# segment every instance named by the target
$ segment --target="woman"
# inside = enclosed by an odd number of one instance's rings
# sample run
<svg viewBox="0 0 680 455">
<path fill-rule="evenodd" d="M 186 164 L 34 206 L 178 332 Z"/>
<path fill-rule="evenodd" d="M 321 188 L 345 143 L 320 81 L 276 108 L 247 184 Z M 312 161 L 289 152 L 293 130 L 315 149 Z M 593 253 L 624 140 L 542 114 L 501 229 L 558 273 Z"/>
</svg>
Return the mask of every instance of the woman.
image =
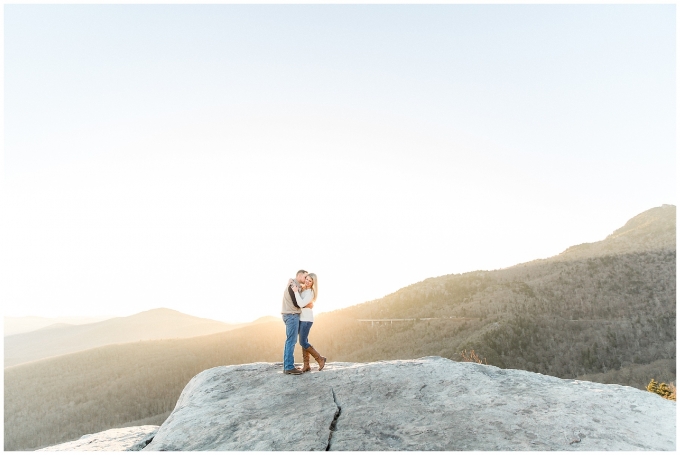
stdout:
<svg viewBox="0 0 680 455">
<path fill-rule="evenodd" d="M 301 293 L 294 287 L 296 298 L 301 311 L 299 329 L 299 342 L 303 351 L 303 372 L 311 371 L 309 363 L 310 353 L 317 362 L 319 366 L 319 372 L 325 367 L 326 358 L 320 355 L 308 341 L 308 337 L 313 321 L 313 305 L 318 295 L 318 280 L 316 274 L 310 273 L 305 277 L 305 281 L 302 285 L 303 289 Z"/>
</svg>

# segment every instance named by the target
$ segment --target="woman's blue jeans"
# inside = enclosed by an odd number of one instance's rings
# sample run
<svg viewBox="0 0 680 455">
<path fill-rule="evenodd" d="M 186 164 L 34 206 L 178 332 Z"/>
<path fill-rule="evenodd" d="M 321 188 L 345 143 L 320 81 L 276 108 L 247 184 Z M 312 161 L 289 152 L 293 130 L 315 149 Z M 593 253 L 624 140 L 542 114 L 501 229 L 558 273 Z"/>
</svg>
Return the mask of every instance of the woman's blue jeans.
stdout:
<svg viewBox="0 0 680 455">
<path fill-rule="evenodd" d="M 299 343 L 303 349 L 307 349 L 311 345 L 308 341 L 308 336 L 313 322 L 305 321 L 300 321 L 299 326 Z"/>
<path fill-rule="evenodd" d="M 286 327 L 286 341 L 284 347 L 284 353 L 283 358 L 284 370 L 291 370 L 295 368 L 294 361 L 294 349 L 296 342 L 296 336 L 299 330 L 299 322 L 300 314 L 283 314 L 282 317 Z"/>
</svg>

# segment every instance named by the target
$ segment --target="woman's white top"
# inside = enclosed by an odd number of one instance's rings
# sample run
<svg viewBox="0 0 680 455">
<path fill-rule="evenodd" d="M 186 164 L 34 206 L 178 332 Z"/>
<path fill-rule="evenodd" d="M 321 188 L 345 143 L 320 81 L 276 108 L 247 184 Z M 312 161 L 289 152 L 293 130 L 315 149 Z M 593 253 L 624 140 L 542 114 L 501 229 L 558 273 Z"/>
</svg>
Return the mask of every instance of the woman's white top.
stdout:
<svg viewBox="0 0 680 455">
<path fill-rule="evenodd" d="M 304 307 L 312 301 L 314 295 L 312 288 L 301 291 L 303 293 L 295 293 L 297 302 L 300 308 L 301 308 L 300 321 L 313 322 L 313 309 Z"/>
</svg>

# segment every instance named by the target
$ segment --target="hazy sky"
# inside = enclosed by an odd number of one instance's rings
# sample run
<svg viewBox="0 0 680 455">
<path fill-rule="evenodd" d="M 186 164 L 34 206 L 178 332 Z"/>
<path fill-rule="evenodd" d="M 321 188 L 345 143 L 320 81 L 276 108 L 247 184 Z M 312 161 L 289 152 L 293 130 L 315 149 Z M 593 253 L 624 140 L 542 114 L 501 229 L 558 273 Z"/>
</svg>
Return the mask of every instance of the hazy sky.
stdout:
<svg viewBox="0 0 680 455">
<path fill-rule="evenodd" d="M 4 5 L 4 156 L 0 292 L 6 316 L 125 315 L 163 306 L 194 315 L 234 322 L 279 314 L 285 282 L 300 267 L 319 274 L 318 313 L 378 298 L 431 276 L 503 267 L 559 253 L 571 245 L 600 240 L 638 213 L 664 203 L 676 205 L 675 108 L 675 5 L 391 5 L 307 5 L 285 6 L 227 5 Z"/>
</svg>

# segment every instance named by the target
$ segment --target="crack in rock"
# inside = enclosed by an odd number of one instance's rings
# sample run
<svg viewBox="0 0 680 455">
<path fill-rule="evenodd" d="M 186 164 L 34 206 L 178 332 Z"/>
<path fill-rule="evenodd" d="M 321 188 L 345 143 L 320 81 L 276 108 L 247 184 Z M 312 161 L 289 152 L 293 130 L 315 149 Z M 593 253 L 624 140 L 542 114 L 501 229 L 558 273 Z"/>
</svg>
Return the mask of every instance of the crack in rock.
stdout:
<svg viewBox="0 0 680 455">
<path fill-rule="evenodd" d="M 157 432 L 157 430 L 152 433 L 152 434 L 148 435 L 145 439 L 139 442 L 126 450 L 127 451 L 141 451 L 148 445 L 152 442 Z"/>
<path fill-rule="evenodd" d="M 331 445 L 331 441 L 333 433 L 336 429 L 337 421 L 341 413 L 341 407 L 338 402 L 333 387 L 331 389 L 333 400 L 337 408 L 333 419 L 329 427 L 330 433 L 329 432 L 328 442 L 325 450 L 329 452 Z"/>
</svg>

